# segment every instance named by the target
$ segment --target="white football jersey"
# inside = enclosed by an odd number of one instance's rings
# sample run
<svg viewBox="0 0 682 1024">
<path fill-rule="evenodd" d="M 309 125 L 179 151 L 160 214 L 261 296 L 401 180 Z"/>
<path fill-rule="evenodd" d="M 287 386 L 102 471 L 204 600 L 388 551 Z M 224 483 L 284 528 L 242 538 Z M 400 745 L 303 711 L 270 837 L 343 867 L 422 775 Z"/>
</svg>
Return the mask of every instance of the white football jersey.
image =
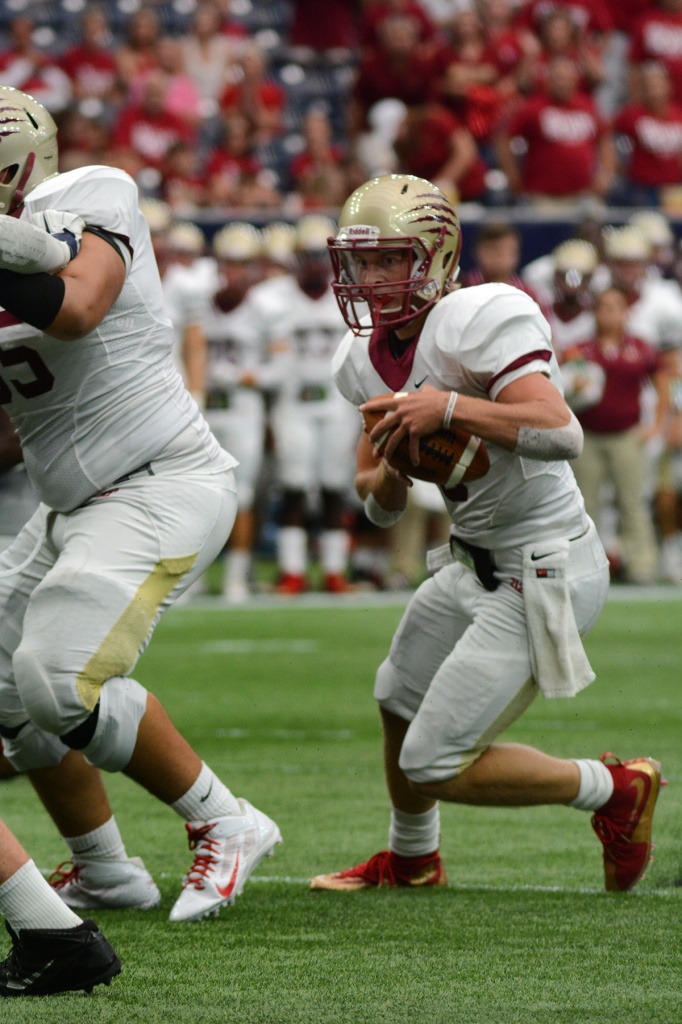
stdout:
<svg viewBox="0 0 682 1024">
<path fill-rule="evenodd" d="M 333 361 L 334 378 L 342 394 L 355 405 L 388 391 L 416 391 L 424 384 L 443 390 L 454 390 L 479 399 L 494 401 L 504 386 L 528 374 L 542 372 L 562 391 L 560 371 L 552 348 L 549 325 L 535 302 L 522 291 L 503 284 L 485 284 L 453 292 L 441 299 L 428 315 L 421 332 L 400 358 L 394 358 L 389 350 L 385 332 L 374 332 L 371 337 L 357 337 L 348 332 Z M 570 467 L 566 461 L 549 462 L 526 459 L 486 441 L 491 466 L 485 477 L 443 493 L 457 535 L 476 545 L 491 549 L 514 547 L 542 538 L 579 536 L 588 526 L 583 500 Z"/>
<path fill-rule="evenodd" d="M 643 283 L 639 297 L 630 307 L 627 323 L 627 331 L 634 336 L 662 350 L 682 347 L 682 293 L 676 282 L 657 278 L 647 278 Z"/>
<path fill-rule="evenodd" d="M 189 325 L 203 324 L 209 307 L 211 296 L 217 286 L 217 269 L 214 261 L 208 258 L 201 257 L 189 265 L 178 263 L 170 263 L 162 280 L 165 310 L 173 326 L 174 334 L 173 359 L 176 367 L 184 379 L 185 372 L 182 357 L 184 331 Z"/>
<path fill-rule="evenodd" d="M 565 321 L 555 315 L 550 307 L 548 316 L 555 352 L 559 355 L 572 346 L 579 345 L 594 338 L 595 334 L 595 323 L 594 314 L 588 310 L 582 310 L 573 320 Z"/>
<path fill-rule="evenodd" d="M 38 185 L 26 200 L 23 217 L 48 208 L 81 215 L 87 225 L 104 230 L 117 240 L 127 268 L 122 291 L 96 330 L 79 340 L 66 342 L 49 336 L 0 310 L 0 396 L 19 434 L 29 475 L 41 499 L 54 509 L 65 512 L 79 506 L 123 476 L 158 457 L 170 441 L 191 427 L 196 450 L 226 469 L 236 462 L 219 448 L 173 364 L 171 354 L 173 339 L 171 324 L 165 313 L 162 289 L 146 221 L 138 208 L 138 190 L 133 180 L 124 171 L 104 166 L 89 166 L 55 176 Z"/>
<path fill-rule="evenodd" d="M 282 361 L 282 371 L 279 383 L 281 396 L 295 401 L 304 390 L 317 388 L 328 391 L 333 388 L 331 365 L 332 357 L 345 333 L 346 328 L 331 287 L 318 299 L 312 299 L 301 289 L 294 276 L 288 274 L 264 280 L 251 289 L 250 298 L 257 319 L 258 329 L 267 347 L 287 346 Z"/>
</svg>

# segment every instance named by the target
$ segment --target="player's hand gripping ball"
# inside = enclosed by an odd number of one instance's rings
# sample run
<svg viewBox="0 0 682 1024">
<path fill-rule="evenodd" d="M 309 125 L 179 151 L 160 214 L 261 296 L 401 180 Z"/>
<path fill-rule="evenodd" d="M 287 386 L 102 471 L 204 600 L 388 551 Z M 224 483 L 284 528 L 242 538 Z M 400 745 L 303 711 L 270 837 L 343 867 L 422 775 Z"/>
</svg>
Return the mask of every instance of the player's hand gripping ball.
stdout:
<svg viewBox="0 0 682 1024">
<path fill-rule="evenodd" d="M 409 477 L 437 484 L 445 489 L 450 489 L 461 483 L 471 482 L 485 475 L 490 465 L 488 453 L 484 442 L 481 438 L 455 427 L 440 429 L 419 439 L 419 464 L 415 466 L 412 462 L 409 451 L 409 436 L 403 437 L 389 459 L 390 465 Z M 369 434 L 385 414 L 380 411 L 363 411 L 363 417 L 366 430 Z M 376 447 L 381 452 L 389 437 L 389 430 L 380 439 Z M 394 397 L 390 394 L 376 397 Z"/>
</svg>

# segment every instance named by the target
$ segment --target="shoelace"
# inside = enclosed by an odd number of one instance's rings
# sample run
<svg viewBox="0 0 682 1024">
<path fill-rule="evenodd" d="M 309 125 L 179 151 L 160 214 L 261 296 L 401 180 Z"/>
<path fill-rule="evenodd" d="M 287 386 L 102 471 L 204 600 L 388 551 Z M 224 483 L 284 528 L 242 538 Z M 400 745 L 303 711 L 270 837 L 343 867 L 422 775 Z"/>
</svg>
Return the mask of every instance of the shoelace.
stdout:
<svg viewBox="0 0 682 1024">
<path fill-rule="evenodd" d="M 363 879 L 379 886 L 386 882 L 393 887 L 398 884 L 396 877 L 393 859 L 389 850 L 383 850 L 374 855 L 365 863 L 356 867 L 339 872 L 341 877 L 356 877 L 360 875 Z"/>
<path fill-rule="evenodd" d="M 55 871 L 48 877 L 48 882 L 52 888 L 58 890 L 73 882 L 77 882 L 80 878 L 81 866 L 70 861 L 60 863 Z"/>
<path fill-rule="evenodd" d="M 199 850 L 195 855 L 192 867 L 183 880 L 183 888 L 191 886 L 198 890 L 203 890 L 205 880 L 217 862 L 220 851 L 219 839 L 212 839 L 209 834 L 214 826 L 214 822 L 196 829 L 186 822 L 190 850 Z"/>
</svg>

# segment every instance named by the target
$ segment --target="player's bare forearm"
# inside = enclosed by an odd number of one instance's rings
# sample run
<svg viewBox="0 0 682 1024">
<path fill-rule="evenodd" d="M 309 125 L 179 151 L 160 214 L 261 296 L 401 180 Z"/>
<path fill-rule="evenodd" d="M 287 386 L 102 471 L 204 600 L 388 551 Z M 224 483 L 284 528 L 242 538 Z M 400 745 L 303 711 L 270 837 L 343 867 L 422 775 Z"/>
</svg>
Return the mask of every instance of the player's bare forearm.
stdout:
<svg viewBox="0 0 682 1024">
<path fill-rule="evenodd" d="M 397 470 L 387 464 L 386 460 L 382 457 L 374 455 L 373 447 L 368 435 L 363 433 L 358 446 L 357 466 L 355 483 L 357 492 L 363 503 L 371 493 L 381 507 L 388 511 L 401 510 L 405 508 L 407 497 L 407 488 L 411 485 L 411 481 Z"/>
<path fill-rule="evenodd" d="M 370 439 L 375 445 L 387 430 L 393 431 L 382 452 L 389 459 L 402 438 L 409 435 L 412 460 L 418 465 L 418 448 L 419 438 L 443 427 L 446 414 L 450 409 L 450 424 L 476 435 L 509 451 L 518 451 L 520 442 L 529 431 L 555 431 L 568 427 L 573 417 L 558 390 L 545 376 L 536 372 L 513 382 L 503 389 L 495 402 L 458 394 L 454 406 L 449 406 L 451 393 L 426 386 L 419 391 L 367 402 L 361 408 L 386 411 L 385 418 L 371 431 Z M 567 457 L 558 453 L 556 457 Z"/>
</svg>

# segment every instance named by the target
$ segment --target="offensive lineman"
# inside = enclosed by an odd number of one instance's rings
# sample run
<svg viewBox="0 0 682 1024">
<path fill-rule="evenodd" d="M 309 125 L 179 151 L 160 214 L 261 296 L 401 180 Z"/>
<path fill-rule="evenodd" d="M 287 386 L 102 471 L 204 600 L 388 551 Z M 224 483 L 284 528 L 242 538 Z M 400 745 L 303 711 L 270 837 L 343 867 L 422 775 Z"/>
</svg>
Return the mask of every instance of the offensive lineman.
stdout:
<svg viewBox="0 0 682 1024">
<path fill-rule="evenodd" d="M 595 678 L 579 640 L 596 621 L 608 591 L 608 562 L 566 460 L 580 454 L 582 430 L 562 398 L 548 324 L 533 299 L 504 284 L 487 284 L 454 291 L 461 241 L 458 217 L 448 198 L 429 181 L 403 174 L 378 177 L 358 188 L 345 203 L 330 250 L 339 305 L 350 328 L 334 360 L 334 378 L 349 403 L 386 414 L 369 435 L 363 433 L 358 448 L 356 485 L 370 519 L 386 527 L 397 520 L 405 507 L 409 481 L 386 461 L 401 438 L 408 437 L 413 461 L 418 459 L 418 437 L 450 424 L 483 437 L 492 463 L 486 476 L 443 494 L 453 525 L 450 546 L 440 552 L 442 566 L 412 597 L 374 684 L 383 724 L 386 779 L 392 806 L 388 848 L 355 867 L 312 879 L 312 889 L 349 891 L 381 886 L 445 884 L 445 870 L 439 852 L 439 801 L 504 806 L 560 803 L 593 812 L 592 823 L 603 844 L 606 888 L 629 890 L 641 876 L 650 858 L 652 817 L 660 786 L 660 764 L 648 757 L 624 762 L 605 753 L 600 760 L 563 760 L 523 745 L 499 743 L 496 737 L 521 714 L 541 691 L 548 697 L 572 696 Z M 392 431 L 380 456 L 373 447 L 386 430 Z M 370 308 L 367 316 L 357 315 L 361 302 Z"/>
<path fill-rule="evenodd" d="M 58 174 L 56 126 L 44 107 L 19 90 L 1 86 L 0 265 L 0 395 L 20 435 L 27 470 L 43 502 L 10 549 L 0 557 L 0 730 L 6 755 L 17 769 L 26 771 L 71 849 L 75 867 L 60 881 L 63 900 L 74 907 L 155 906 L 159 892 L 141 863 L 127 857 L 97 769 L 123 771 L 184 818 L 195 858 L 170 916 L 173 921 L 197 920 L 238 896 L 255 865 L 281 840 L 276 824 L 245 801 L 234 797 L 173 727 L 159 701 L 130 676 L 161 615 L 223 548 L 236 514 L 235 460 L 218 446 L 171 362 L 172 328 L 164 315 L 161 285 L 135 183 L 125 172 L 99 165 Z"/>
</svg>

